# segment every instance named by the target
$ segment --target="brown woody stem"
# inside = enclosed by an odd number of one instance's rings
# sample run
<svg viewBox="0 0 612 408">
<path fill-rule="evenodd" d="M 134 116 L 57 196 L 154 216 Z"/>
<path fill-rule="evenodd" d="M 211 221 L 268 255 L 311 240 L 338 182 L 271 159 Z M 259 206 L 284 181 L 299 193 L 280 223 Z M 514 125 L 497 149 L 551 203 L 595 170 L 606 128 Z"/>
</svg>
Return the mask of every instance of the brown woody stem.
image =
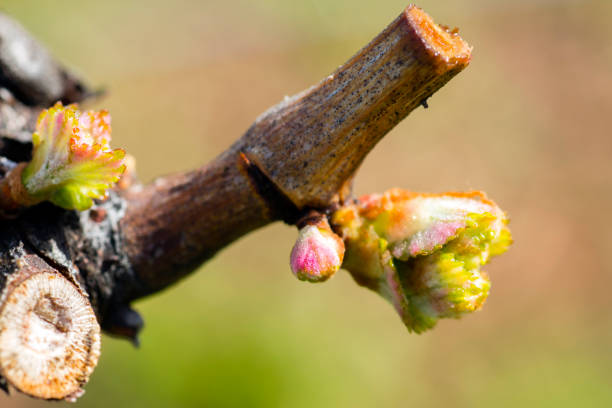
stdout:
<svg viewBox="0 0 612 408">
<path fill-rule="evenodd" d="M 195 171 L 162 178 L 128 194 L 129 206 L 121 224 L 130 262 L 145 288 L 138 296 L 158 290 L 178 280 L 238 237 L 275 220 L 297 221 L 301 213 L 311 208 L 324 210 L 349 195 L 349 181 L 368 153 L 385 134 L 466 66 L 470 62 L 471 48 L 457 34 L 435 24 L 427 14 L 414 6 L 410 6 L 369 44 L 333 73 L 318 84 L 272 108 L 258 118 L 241 138 L 211 163 Z"/>
<path fill-rule="evenodd" d="M 22 182 L 22 173 L 27 164 L 28 163 L 19 163 L 16 167 L 9 171 L 7 175 L 0 180 L 0 218 L 11 218 L 17 214 L 22 208 L 38 204 L 40 200 L 33 199 L 26 190 Z"/>
<path fill-rule="evenodd" d="M 127 337 L 136 343 L 143 321 L 129 305 L 132 300 L 159 290 L 177 281 L 231 242 L 257 228 L 279 219 L 294 225 L 329 211 L 350 196 L 350 180 L 368 153 L 385 134 L 469 63 L 471 48 L 456 34 L 436 25 L 423 11 L 411 5 L 368 45 L 322 82 L 270 109 L 259 118 L 236 143 L 209 164 L 194 171 L 161 178 L 147 186 L 131 185 L 126 177 L 109 199 L 84 212 L 66 211 L 46 202 L 26 209 L 15 219 L 2 221 L 0 232 L 0 389 L 10 385 L 30 395 L 48 399 L 75 399 L 95 366 L 99 352 L 100 325 L 109 333 Z M 43 89 L 49 76 L 46 69 L 33 78 L 17 74 L 31 71 L 14 59 L 9 43 L 22 44 L 26 35 L 18 25 L 0 25 L 0 100 L 0 131 L 0 208 L 12 210 L 31 205 L 20 181 L 22 166 L 13 163 L 29 161 L 29 137 L 38 108 L 33 105 L 47 106 L 58 98 L 56 93 Z M 85 95 L 82 86 L 70 86 L 71 80 L 60 89 L 61 99 L 72 102 Z M 39 46 L 32 46 L 50 70 L 60 70 Z M 18 73 L 5 79 L 2 72 Z"/>
</svg>

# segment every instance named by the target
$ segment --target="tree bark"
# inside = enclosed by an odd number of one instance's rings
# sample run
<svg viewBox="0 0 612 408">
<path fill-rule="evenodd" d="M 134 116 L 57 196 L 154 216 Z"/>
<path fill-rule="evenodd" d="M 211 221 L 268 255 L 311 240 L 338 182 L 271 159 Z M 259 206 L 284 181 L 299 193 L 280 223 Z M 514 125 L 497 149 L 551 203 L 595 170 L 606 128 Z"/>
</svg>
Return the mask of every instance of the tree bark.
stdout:
<svg viewBox="0 0 612 408">
<path fill-rule="evenodd" d="M 437 26 L 421 9 L 410 6 L 380 34 L 346 63 L 318 84 L 270 109 L 258 118 L 241 138 L 211 163 L 195 171 L 163 178 L 128 195 L 129 206 L 121 224 L 131 265 L 148 290 L 156 291 L 179 279 L 237 238 L 272 221 L 283 220 L 293 224 L 305 210 L 316 209 L 322 211 L 347 198 L 352 177 L 364 158 L 382 137 L 414 109 L 420 105 L 469 63 L 471 49 L 457 34 Z"/>
<path fill-rule="evenodd" d="M 52 271 L 83 297 L 106 332 L 135 340 L 143 320 L 129 307 L 132 301 L 160 290 L 182 278 L 236 239 L 264 225 L 279 220 L 293 224 L 310 211 L 329 212 L 349 198 L 351 178 L 370 150 L 398 123 L 465 67 L 470 62 L 471 48 L 454 32 L 438 26 L 420 9 L 410 6 L 380 34 L 346 63 L 318 84 L 270 109 L 258 118 L 242 137 L 210 163 L 196 170 L 159 179 L 146 186 L 124 183 L 105 201 L 84 212 L 66 211 L 44 203 L 14 214 L 14 219 L 1 221 L 0 240 L 0 323 L 7 309 L 6 301 L 14 289 L 10 284 L 22 268 L 25 257 L 43 273 Z M 18 40 L 27 44 L 43 68 L 30 76 L 18 74 L 25 68 L 0 46 L 0 177 L 18 163 L 29 160 L 31 131 L 38 111 L 59 99 L 69 103 L 79 101 L 90 94 L 86 87 L 55 62 L 17 25 L 11 23 L 0 30 L 0 44 Z M 17 389 L 42 398 L 68 398 L 77 394 L 73 388 L 66 395 L 37 393 L 19 382 L 0 361 L 0 386 L 3 375 Z M 59 315 L 45 312 L 46 321 L 61 332 L 66 327 Z M 60 83 L 51 90 L 43 79 L 46 74 Z M 0 28 L 7 18 L 0 14 Z M 79 388 L 86 380 L 79 376 Z"/>
</svg>

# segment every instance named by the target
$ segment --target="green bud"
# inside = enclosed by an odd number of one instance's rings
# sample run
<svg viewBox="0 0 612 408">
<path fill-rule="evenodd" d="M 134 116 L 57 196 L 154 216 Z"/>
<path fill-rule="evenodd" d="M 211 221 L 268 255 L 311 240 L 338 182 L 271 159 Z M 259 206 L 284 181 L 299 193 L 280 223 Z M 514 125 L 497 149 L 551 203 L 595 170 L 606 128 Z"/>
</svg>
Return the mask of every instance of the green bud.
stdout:
<svg viewBox="0 0 612 408">
<path fill-rule="evenodd" d="M 346 241 L 346 255 L 343 265 L 352 275 L 358 283 L 376 291 L 393 304 L 409 330 L 419 333 L 433 327 L 439 318 L 457 318 L 481 308 L 489 293 L 490 283 L 487 275 L 479 269 L 493 256 L 503 253 L 512 242 L 505 214 L 482 193 L 418 194 L 395 189 L 380 195 L 365 196 L 356 204 L 341 208 L 332 216 L 332 223 Z"/>
</svg>

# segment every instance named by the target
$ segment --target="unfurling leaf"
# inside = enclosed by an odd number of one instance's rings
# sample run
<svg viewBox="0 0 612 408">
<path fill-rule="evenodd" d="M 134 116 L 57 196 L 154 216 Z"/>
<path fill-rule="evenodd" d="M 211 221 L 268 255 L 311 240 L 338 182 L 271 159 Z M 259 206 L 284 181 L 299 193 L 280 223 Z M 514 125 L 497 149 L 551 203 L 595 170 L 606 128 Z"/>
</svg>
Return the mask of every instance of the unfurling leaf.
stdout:
<svg viewBox="0 0 612 408">
<path fill-rule="evenodd" d="M 379 293 L 393 304 L 408 328 L 416 332 L 421 332 L 433 327 L 439 318 L 456 318 L 480 308 L 487 297 L 490 286 L 488 276 L 480 268 L 493 256 L 503 253 L 511 243 L 511 236 L 507 224 L 508 220 L 502 210 L 481 192 L 434 194 L 420 194 L 394 189 L 380 195 L 369 195 L 361 198 L 358 203 L 346 206 L 333 213 L 332 225 L 345 241 L 346 253 L 343 265 L 352 275 L 358 283 Z"/>
<path fill-rule="evenodd" d="M 125 169 L 124 161 L 125 151 L 121 149 L 111 149 L 109 144 L 111 129 L 109 112 L 97 111 L 79 112 L 76 105 L 63 106 L 59 101 L 51 108 L 43 111 L 39 117 L 33 139 L 33 151 L 32 160 L 23 171 L 22 182 L 28 194 L 38 201 L 48 200 L 63 208 L 81 210 L 91 207 L 94 199 L 100 199 L 105 197 L 109 188 L 119 179 Z"/>
</svg>

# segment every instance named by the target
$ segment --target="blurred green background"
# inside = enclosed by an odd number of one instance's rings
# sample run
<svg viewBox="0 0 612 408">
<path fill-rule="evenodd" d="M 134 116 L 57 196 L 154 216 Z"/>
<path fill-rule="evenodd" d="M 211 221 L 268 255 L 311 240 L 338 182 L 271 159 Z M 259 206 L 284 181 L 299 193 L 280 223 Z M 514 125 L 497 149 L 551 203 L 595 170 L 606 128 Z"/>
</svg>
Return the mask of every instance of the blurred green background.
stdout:
<svg viewBox="0 0 612 408">
<path fill-rule="evenodd" d="M 422 191 L 483 189 L 510 214 L 515 243 L 509 252 L 486 267 L 494 285 L 484 310 L 459 321 L 442 320 L 433 331 L 420 335 L 409 334 L 389 304 L 354 283 L 344 271 L 323 286 L 298 282 L 287 267 L 296 230 L 278 223 L 245 237 L 202 267 L 199 272 L 166 291 L 135 304 L 147 320 L 139 351 L 126 342 L 104 336 L 101 361 L 78 405 L 84 407 L 551 407 L 612 407 L 612 222 L 612 133 L 609 126 L 612 113 L 612 1 L 470 0 L 458 2 L 423 0 L 418 4 L 442 24 L 460 27 L 462 36 L 475 47 L 471 66 L 430 99 L 428 110 L 418 109 L 383 140 L 364 163 L 356 179 L 356 194 L 401 187 Z M 209 1 L 54 1 L 2 0 L 0 8 L 15 17 L 48 46 L 58 58 L 81 73 L 91 85 L 108 87 L 109 95 L 96 106 L 111 109 L 114 143 L 137 157 L 139 177 L 146 181 L 163 174 L 192 168 L 211 160 L 235 139 L 268 107 L 324 78 L 393 20 L 407 4 L 399 0 Z M 0 407 L 43 407 L 49 405 L 18 395 L 9 398 L 0 394 Z"/>
</svg>

